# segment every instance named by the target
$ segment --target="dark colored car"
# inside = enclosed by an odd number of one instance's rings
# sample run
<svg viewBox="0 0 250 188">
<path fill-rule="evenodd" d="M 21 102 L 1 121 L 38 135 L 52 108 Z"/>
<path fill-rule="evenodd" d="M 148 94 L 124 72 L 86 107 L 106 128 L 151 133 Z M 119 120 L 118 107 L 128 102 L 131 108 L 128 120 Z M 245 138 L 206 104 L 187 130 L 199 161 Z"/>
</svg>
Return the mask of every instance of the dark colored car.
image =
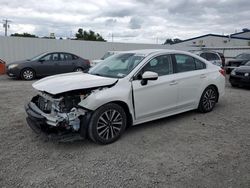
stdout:
<svg viewBox="0 0 250 188">
<path fill-rule="evenodd" d="M 12 63 L 7 65 L 7 73 L 10 77 L 14 77 L 23 79 L 24 80 L 31 80 L 35 78 L 36 77 L 40 77 L 52 75 L 56 74 L 65 73 L 76 71 L 86 71 L 90 68 L 90 64 L 89 60 L 85 59 L 73 54 L 65 52 L 53 52 L 49 53 L 43 53 L 31 59 L 15 62 Z"/>
<path fill-rule="evenodd" d="M 250 62 L 250 54 L 248 53 L 243 53 L 238 55 L 232 60 L 228 61 L 228 62 L 225 69 L 228 74 L 230 74 L 231 71 L 237 67 L 245 65 L 249 60 Z"/>
<path fill-rule="evenodd" d="M 249 61 L 243 66 L 241 66 L 236 68 L 232 70 L 230 75 L 229 80 L 231 84 L 233 87 L 242 86 L 250 86 L 250 61 Z"/>
</svg>

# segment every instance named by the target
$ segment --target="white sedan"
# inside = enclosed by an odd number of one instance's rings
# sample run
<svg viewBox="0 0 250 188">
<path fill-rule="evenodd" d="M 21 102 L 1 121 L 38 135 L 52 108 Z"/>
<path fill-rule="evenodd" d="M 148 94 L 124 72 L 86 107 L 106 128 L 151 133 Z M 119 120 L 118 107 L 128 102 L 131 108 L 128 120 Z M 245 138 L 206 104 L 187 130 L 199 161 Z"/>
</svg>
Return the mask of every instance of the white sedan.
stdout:
<svg viewBox="0 0 250 188">
<path fill-rule="evenodd" d="M 214 65 L 198 56 L 187 52 L 179 51 L 155 49 L 156 50 L 142 50 L 122 52 L 111 57 L 94 67 L 87 73 L 72 73 L 53 76 L 42 79 L 34 83 L 33 87 L 38 91 L 38 95 L 34 97 L 25 107 L 28 115 L 27 120 L 30 127 L 37 133 L 44 133 L 50 137 L 54 136 L 61 139 L 70 139 L 74 136 L 88 137 L 96 143 L 107 144 L 114 142 L 121 136 L 127 126 L 139 124 L 195 109 L 205 113 L 212 111 L 219 99 L 224 94 L 225 82 L 225 75 L 224 70 L 219 67 Z"/>
</svg>

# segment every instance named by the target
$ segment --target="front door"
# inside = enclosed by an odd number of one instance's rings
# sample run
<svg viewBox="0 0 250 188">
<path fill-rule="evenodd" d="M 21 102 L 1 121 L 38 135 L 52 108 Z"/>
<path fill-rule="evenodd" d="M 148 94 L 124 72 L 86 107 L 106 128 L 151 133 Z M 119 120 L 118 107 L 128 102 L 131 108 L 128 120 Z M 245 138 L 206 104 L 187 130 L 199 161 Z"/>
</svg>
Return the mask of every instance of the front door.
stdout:
<svg viewBox="0 0 250 188">
<path fill-rule="evenodd" d="M 136 120 L 139 121 L 144 119 L 158 117 L 174 110 L 176 106 L 177 100 L 177 94 L 178 88 L 177 90 L 178 85 L 175 81 L 175 77 L 173 69 L 173 66 L 170 55 L 162 55 L 153 58 L 147 63 L 135 77 L 132 83 L 134 100 L 135 114 Z M 158 73 L 158 79 L 156 80 L 148 81 L 146 85 L 141 85 L 141 75 L 146 71 L 150 71 Z"/>
<path fill-rule="evenodd" d="M 56 74 L 58 73 L 57 66 L 58 68 L 59 54 L 57 53 L 51 53 L 49 54 L 48 54 L 39 59 L 35 66 L 37 75 L 44 76 L 46 76 Z"/>
</svg>

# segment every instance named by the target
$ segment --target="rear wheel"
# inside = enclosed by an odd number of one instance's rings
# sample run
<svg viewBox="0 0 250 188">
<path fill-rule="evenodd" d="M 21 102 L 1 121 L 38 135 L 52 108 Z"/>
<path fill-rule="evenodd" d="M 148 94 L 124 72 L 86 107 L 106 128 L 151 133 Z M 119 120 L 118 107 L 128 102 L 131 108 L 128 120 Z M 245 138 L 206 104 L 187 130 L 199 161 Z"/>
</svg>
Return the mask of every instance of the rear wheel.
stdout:
<svg viewBox="0 0 250 188">
<path fill-rule="evenodd" d="M 126 126 L 127 118 L 126 114 L 123 108 L 120 106 L 114 103 L 109 103 L 107 104 L 102 106 L 95 111 L 92 116 L 90 122 L 88 130 L 89 137 L 95 142 L 101 144 L 108 144 L 113 142 L 117 140 L 121 136 L 124 131 Z"/>
<path fill-rule="evenodd" d="M 210 86 L 206 88 L 202 94 L 199 104 L 198 110 L 203 113 L 204 113 L 212 111 L 218 99 L 218 93 L 215 87 L 211 86 Z"/>
<path fill-rule="evenodd" d="M 236 84 L 232 84 L 231 82 L 231 86 L 234 87 L 238 87 L 238 85 Z"/>
<path fill-rule="evenodd" d="M 30 69 L 31 68 L 27 68 L 21 71 L 21 79 L 26 80 L 33 80 L 35 78 L 35 74 L 34 70 Z"/>
<path fill-rule="evenodd" d="M 77 69 L 76 67 L 74 71 L 77 72 L 83 72 L 83 69 L 81 67 L 77 67 Z"/>
</svg>

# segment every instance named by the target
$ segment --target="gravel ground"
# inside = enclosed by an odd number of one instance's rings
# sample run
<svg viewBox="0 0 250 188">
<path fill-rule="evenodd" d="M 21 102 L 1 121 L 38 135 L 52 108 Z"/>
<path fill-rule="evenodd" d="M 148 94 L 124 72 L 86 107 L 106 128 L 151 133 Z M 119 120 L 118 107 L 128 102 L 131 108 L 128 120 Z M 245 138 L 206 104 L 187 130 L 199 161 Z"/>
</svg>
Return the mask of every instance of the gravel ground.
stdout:
<svg viewBox="0 0 250 188">
<path fill-rule="evenodd" d="M 35 93 L 31 86 L 33 82 L 10 79 L 5 76 L 0 76 L 0 187 L 102 187 L 228 187 L 250 187 L 250 89 L 235 89 L 227 85 L 226 94 L 220 101 L 212 113 L 202 114 L 193 111 L 129 128 L 120 140 L 110 145 L 103 146 L 97 145 L 87 140 L 68 143 L 61 143 L 49 142 L 37 136 L 27 127 L 25 119 L 26 115 L 23 106 Z"/>
</svg>

